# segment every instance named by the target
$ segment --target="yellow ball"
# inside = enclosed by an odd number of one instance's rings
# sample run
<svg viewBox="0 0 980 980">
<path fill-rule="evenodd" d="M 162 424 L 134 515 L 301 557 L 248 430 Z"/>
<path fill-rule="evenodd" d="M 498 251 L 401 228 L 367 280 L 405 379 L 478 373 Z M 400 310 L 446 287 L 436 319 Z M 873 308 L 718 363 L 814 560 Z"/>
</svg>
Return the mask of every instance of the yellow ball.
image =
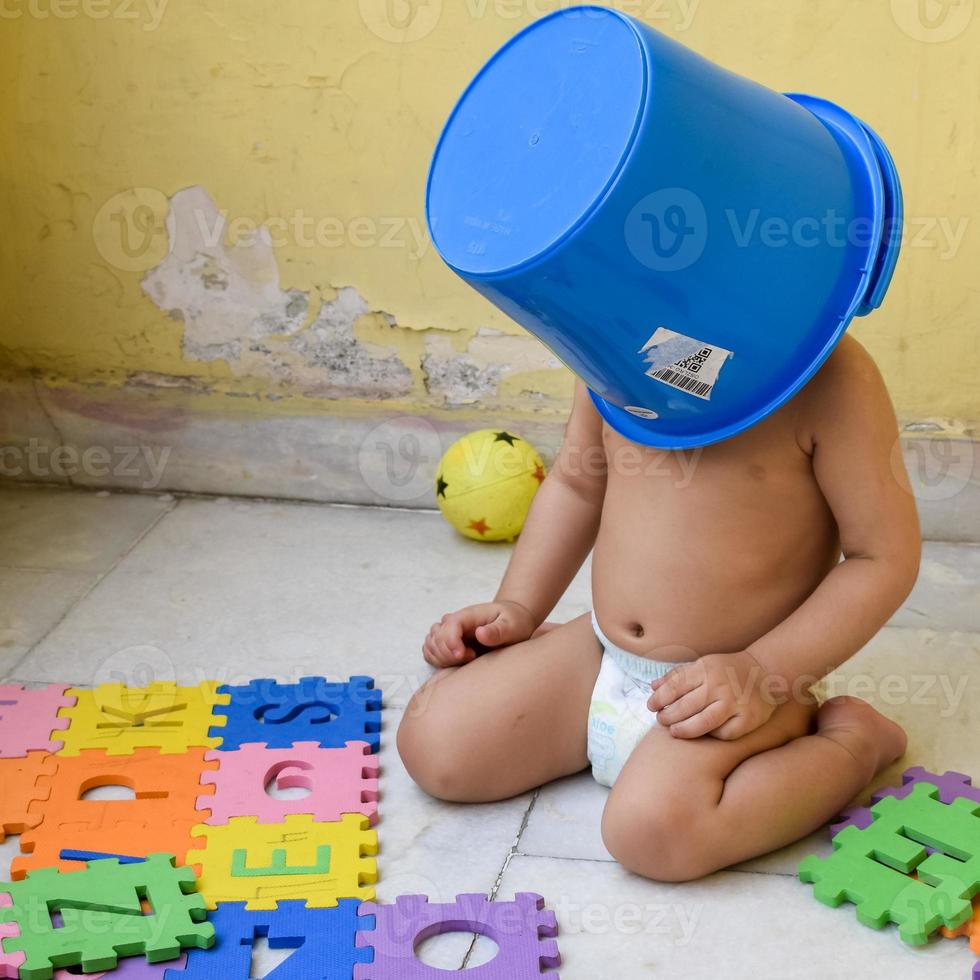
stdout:
<svg viewBox="0 0 980 980">
<path fill-rule="evenodd" d="M 436 484 L 436 500 L 442 514 L 453 527 L 468 538 L 485 541 L 514 540 L 523 528 L 531 503 L 545 476 L 544 465 L 539 455 L 529 443 L 508 431 L 487 429 L 471 433 L 458 440 L 447 450 L 440 463 Z"/>
</svg>

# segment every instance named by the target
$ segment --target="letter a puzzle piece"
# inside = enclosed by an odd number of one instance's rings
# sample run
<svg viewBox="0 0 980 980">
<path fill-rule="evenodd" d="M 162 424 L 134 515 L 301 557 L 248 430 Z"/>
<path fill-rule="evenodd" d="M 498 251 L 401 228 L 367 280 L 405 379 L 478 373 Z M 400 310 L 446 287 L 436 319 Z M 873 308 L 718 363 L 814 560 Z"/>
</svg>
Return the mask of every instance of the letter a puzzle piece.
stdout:
<svg viewBox="0 0 980 980">
<path fill-rule="evenodd" d="M 289 814 L 310 814 L 319 822 L 339 821 L 343 813 L 362 813 L 373 825 L 377 816 L 378 784 L 378 764 L 366 742 L 349 742 L 344 748 L 321 748 L 316 742 L 298 743 L 287 749 L 272 749 L 251 744 L 234 751 L 215 751 L 208 753 L 207 758 L 220 765 L 215 772 L 204 773 L 202 784 L 213 784 L 213 796 L 202 796 L 198 802 L 199 811 L 211 810 L 205 822 L 210 825 L 227 824 L 230 818 L 237 816 L 255 816 L 261 824 L 281 822 Z M 307 797 L 296 799 L 280 799 L 270 796 L 265 788 L 274 781 L 279 789 L 304 788 L 310 791 Z"/>
<path fill-rule="evenodd" d="M 189 953 L 185 970 L 169 970 L 165 980 L 248 980 L 252 975 L 252 956 L 255 939 L 265 936 L 271 949 L 296 949 L 294 953 L 269 973 L 264 974 L 265 980 L 351 980 L 355 964 L 370 959 L 369 951 L 355 947 L 356 934 L 364 921 L 358 914 L 359 901 L 342 898 L 336 907 L 327 909 L 308 909 L 302 901 L 280 901 L 278 909 L 262 912 L 247 911 L 241 903 L 224 903 L 209 917 L 216 930 L 216 944 L 210 951 Z"/>
<path fill-rule="evenodd" d="M 980 887 L 980 806 L 963 798 L 948 806 L 939 801 L 939 790 L 928 783 L 918 783 L 906 798 L 885 797 L 872 808 L 874 822 L 866 829 L 846 828 L 834 838 L 834 852 L 829 858 L 808 857 L 799 865 L 800 880 L 814 883 L 814 897 L 833 908 L 845 901 L 854 902 L 860 922 L 878 929 L 890 921 L 898 924 L 900 936 L 908 943 L 921 946 L 940 925 L 956 930 L 972 913 L 970 900 Z M 942 852 L 927 857 L 923 844 Z M 919 879 L 907 877 L 916 870 Z"/>
<path fill-rule="evenodd" d="M 83 750 L 76 756 L 53 756 L 57 766 L 46 800 L 29 805 L 34 828 L 22 834 L 21 847 L 25 854 L 15 858 L 11 865 L 13 878 L 21 879 L 26 871 L 46 867 L 74 870 L 85 868 L 85 862 L 62 860 L 59 853 L 65 849 L 143 856 L 151 852 L 172 853 L 181 864 L 188 849 L 196 844 L 190 831 L 201 820 L 196 805 L 211 788 L 200 786 L 201 774 L 218 766 L 205 760 L 205 749 L 193 749 L 181 755 L 161 754 L 157 748 L 142 748 L 129 755 L 109 755 L 103 750 Z M 122 785 L 134 791 L 135 799 L 83 799 L 85 793 L 95 787 Z"/>
<path fill-rule="evenodd" d="M 245 902 L 248 910 L 273 910 L 279 900 L 305 899 L 308 907 L 333 907 L 342 898 L 370 899 L 374 897 L 373 883 L 377 881 L 376 861 L 370 856 L 377 853 L 377 835 L 369 826 L 367 818 L 357 814 L 344 814 L 339 822 L 317 823 L 310 815 L 290 815 L 281 823 L 260 825 L 254 817 L 232 818 L 226 826 L 197 825 L 193 834 L 208 839 L 205 849 L 187 852 L 186 863 L 200 866 L 199 888 L 210 909 L 223 902 Z"/>
<path fill-rule="evenodd" d="M 0 884 L 13 903 L 0 911 L 0 923 L 15 922 L 20 934 L 2 940 L 5 953 L 23 952 L 26 956 L 19 970 L 20 980 L 50 980 L 54 968 L 80 965 L 85 972 L 114 969 L 119 956 L 145 955 L 151 963 L 176 958 L 184 947 L 210 948 L 214 941 L 214 928 L 207 923 L 203 900 L 195 893 L 193 872 L 188 868 L 175 868 L 172 855 L 152 854 L 143 863 L 122 865 L 115 858 L 91 862 L 86 870 L 66 874 L 50 867 L 31 873 L 26 880 Z"/>
<path fill-rule="evenodd" d="M 0 784 L 3 788 L 0 798 L 0 843 L 7 834 L 20 834 L 40 823 L 42 815 L 40 809 L 31 807 L 32 802 L 46 800 L 50 793 L 51 778 L 56 768 L 55 757 L 48 752 L 30 752 L 19 758 L 0 758 Z"/>
<path fill-rule="evenodd" d="M 216 682 L 206 681 L 195 687 L 179 687 L 171 682 L 155 682 L 144 688 L 129 688 L 119 684 L 105 684 L 91 690 L 73 688 L 68 693 L 77 697 L 77 704 L 60 712 L 70 722 L 61 755 L 74 756 L 84 749 L 99 748 L 113 755 L 130 754 L 138 748 L 153 747 L 164 753 L 183 753 L 192 748 L 215 748 L 220 741 L 220 735 L 209 735 L 209 728 L 221 726 L 223 719 L 213 714 L 215 707 L 227 703 L 227 696 L 218 694 Z"/>
<path fill-rule="evenodd" d="M 425 896 L 401 896 L 391 905 L 362 904 L 358 914 L 375 922 L 373 931 L 360 931 L 356 938 L 357 946 L 373 948 L 373 961 L 354 966 L 354 980 L 438 980 L 441 976 L 470 976 L 470 971 L 445 971 L 422 963 L 414 953 L 417 945 L 430 936 L 455 931 L 475 932 L 488 937 L 499 946 L 499 953 L 489 962 L 472 970 L 472 976 L 485 980 L 531 980 L 560 965 L 560 955 L 556 941 L 557 927 L 554 913 L 544 910 L 544 899 L 534 893 L 518 893 L 513 902 L 490 902 L 483 894 L 462 894 L 452 904 L 429 904 Z"/>
<path fill-rule="evenodd" d="M 62 747 L 62 741 L 52 741 L 52 736 L 69 727 L 68 718 L 59 717 L 59 710 L 75 706 L 75 699 L 64 685 L 50 685 L 44 689 L 28 690 L 20 685 L 0 685 L 0 758 L 11 758 L 24 757 L 31 751 L 58 752 Z"/>
<path fill-rule="evenodd" d="M 230 703 L 215 708 L 216 725 L 226 722 L 223 727 L 214 729 L 211 734 L 221 739 L 221 751 L 230 751 L 250 743 L 263 744 L 270 748 L 287 748 L 297 742 L 315 742 L 322 747 L 341 747 L 350 740 L 368 742 L 372 752 L 378 751 L 382 695 L 370 677 L 354 676 L 346 683 L 332 683 L 321 677 L 305 677 L 295 684 L 282 684 L 270 679 L 253 680 L 247 685 L 234 687 L 225 685 L 217 689 L 220 694 L 230 695 Z"/>
</svg>

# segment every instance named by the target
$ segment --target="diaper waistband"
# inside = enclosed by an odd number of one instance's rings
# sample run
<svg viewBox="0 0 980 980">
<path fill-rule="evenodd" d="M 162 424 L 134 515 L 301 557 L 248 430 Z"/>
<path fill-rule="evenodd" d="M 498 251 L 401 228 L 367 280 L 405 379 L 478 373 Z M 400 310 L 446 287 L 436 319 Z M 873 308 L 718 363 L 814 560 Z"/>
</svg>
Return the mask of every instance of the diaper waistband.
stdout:
<svg viewBox="0 0 980 980">
<path fill-rule="evenodd" d="M 606 654 L 632 679 L 649 684 L 665 676 L 672 670 L 682 664 L 671 662 L 660 662 L 634 654 L 612 643 L 606 636 L 600 627 L 593 610 L 591 620 L 596 637 L 602 645 Z"/>
</svg>

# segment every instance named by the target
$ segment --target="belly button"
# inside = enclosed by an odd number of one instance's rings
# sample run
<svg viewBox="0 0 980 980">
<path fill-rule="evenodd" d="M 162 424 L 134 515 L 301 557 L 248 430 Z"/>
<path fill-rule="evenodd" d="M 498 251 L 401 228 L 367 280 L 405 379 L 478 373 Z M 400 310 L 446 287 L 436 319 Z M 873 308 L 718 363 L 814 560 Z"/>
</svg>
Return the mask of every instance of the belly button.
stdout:
<svg viewBox="0 0 980 980">
<path fill-rule="evenodd" d="M 641 638 L 645 635 L 645 631 L 642 625 L 638 623 L 632 625 L 631 630 L 635 637 Z"/>
</svg>

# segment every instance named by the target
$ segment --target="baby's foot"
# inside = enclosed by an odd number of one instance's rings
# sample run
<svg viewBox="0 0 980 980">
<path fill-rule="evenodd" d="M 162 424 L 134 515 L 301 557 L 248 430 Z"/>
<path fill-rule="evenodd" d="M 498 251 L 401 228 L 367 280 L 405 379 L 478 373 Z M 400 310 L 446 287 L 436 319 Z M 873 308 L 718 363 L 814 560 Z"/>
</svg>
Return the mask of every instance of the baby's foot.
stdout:
<svg viewBox="0 0 980 980">
<path fill-rule="evenodd" d="M 829 700 L 820 708 L 817 718 L 818 734 L 832 739 L 846 749 L 859 763 L 868 767 L 870 779 L 905 754 L 907 743 L 906 733 L 899 725 L 887 718 L 862 699 L 846 696 L 839 696 Z"/>
</svg>

